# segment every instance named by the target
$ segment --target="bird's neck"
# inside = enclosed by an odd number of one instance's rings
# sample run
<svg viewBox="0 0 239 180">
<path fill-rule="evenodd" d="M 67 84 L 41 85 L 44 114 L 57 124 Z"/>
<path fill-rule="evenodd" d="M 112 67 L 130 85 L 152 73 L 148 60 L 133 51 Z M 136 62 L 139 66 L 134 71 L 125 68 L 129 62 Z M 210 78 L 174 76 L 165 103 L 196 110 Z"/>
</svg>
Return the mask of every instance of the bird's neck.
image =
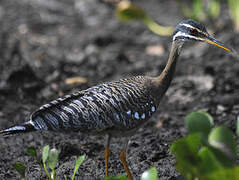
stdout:
<svg viewBox="0 0 239 180">
<path fill-rule="evenodd" d="M 157 94 L 161 95 L 165 95 L 164 94 L 167 90 L 170 85 L 171 82 L 175 71 L 177 60 L 179 56 L 181 50 L 182 44 L 183 43 L 173 42 L 172 45 L 170 53 L 167 64 L 162 72 L 159 76 L 155 77 L 155 81 L 154 81 L 157 88 Z"/>
</svg>

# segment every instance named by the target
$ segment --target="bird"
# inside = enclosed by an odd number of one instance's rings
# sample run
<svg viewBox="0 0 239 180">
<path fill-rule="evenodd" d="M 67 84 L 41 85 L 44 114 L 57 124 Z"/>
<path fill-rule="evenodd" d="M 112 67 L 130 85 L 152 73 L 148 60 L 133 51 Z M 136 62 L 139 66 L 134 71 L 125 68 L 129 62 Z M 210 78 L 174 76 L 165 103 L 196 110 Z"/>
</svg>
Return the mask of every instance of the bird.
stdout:
<svg viewBox="0 0 239 180">
<path fill-rule="evenodd" d="M 187 19 L 180 22 L 176 27 L 172 36 L 172 44 L 168 60 L 162 72 L 157 77 L 141 76 L 135 76 L 101 84 L 61 97 L 42 106 L 30 115 L 29 121 L 19 125 L 13 126 L 4 130 L 0 131 L 0 135 L 5 137 L 13 135 L 36 131 L 78 132 L 82 133 L 100 135 L 106 136 L 106 140 L 104 152 L 105 164 L 105 177 L 109 177 L 108 167 L 110 144 L 112 138 L 123 138 L 123 145 L 120 154 L 120 159 L 127 174 L 129 180 L 133 180 L 133 177 L 127 164 L 126 157 L 127 146 L 131 136 L 135 134 L 139 128 L 149 120 L 159 107 L 160 102 L 169 87 L 174 75 L 176 64 L 184 43 L 191 41 L 196 41 L 205 42 L 216 46 L 230 52 L 234 51 L 221 42 L 217 40 L 208 33 L 204 25 L 192 19 Z"/>
</svg>

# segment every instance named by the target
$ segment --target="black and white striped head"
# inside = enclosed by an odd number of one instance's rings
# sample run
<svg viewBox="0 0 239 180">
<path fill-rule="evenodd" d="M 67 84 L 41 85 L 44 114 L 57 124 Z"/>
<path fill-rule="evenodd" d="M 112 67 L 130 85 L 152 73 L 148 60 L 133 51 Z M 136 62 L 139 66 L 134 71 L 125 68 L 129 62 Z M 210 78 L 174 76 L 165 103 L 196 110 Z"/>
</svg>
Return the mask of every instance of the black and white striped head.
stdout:
<svg viewBox="0 0 239 180">
<path fill-rule="evenodd" d="M 223 43 L 210 36 L 206 29 L 204 25 L 194 20 L 188 19 L 189 20 L 184 20 L 178 24 L 173 34 L 173 41 L 201 41 L 206 42 L 213 45 L 217 46 L 231 52 L 233 51 L 231 49 L 226 47 Z"/>
</svg>

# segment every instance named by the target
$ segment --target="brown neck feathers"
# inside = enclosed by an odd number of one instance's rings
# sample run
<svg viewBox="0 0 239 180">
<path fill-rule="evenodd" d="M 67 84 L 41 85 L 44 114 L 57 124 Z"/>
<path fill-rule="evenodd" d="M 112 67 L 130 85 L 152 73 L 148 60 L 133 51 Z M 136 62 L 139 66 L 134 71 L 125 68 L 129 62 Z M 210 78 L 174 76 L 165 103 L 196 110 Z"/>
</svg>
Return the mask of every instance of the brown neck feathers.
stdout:
<svg viewBox="0 0 239 180">
<path fill-rule="evenodd" d="M 175 70 L 178 57 L 179 56 L 182 45 L 182 43 L 178 42 L 173 42 L 172 45 L 169 57 L 167 64 L 164 69 L 160 75 L 154 78 L 154 83 L 157 89 L 157 92 L 158 96 L 162 97 L 165 93 L 170 85 L 171 81 L 172 81 Z"/>
</svg>

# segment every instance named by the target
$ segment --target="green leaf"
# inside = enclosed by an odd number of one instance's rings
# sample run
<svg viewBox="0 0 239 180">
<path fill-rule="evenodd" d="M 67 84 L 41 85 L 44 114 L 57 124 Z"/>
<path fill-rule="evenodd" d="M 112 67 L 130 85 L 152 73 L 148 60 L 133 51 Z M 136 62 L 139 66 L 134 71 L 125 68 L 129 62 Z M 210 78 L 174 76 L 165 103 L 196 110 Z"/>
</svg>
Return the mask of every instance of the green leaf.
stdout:
<svg viewBox="0 0 239 180">
<path fill-rule="evenodd" d="M 143 21 L 144 24 L 153 32 L 158 35 L 163 36 L 170 36 L 173 32 L 173 28 L 169 26 L 162 26 L 158 24 L 149 17 L 146 17 Z"/>
<path fill-rule="evenodd" d="M 54 170 L 58 161 L 59 152 L 54 148 L 50 150 L 49 153 L 47 161 L 48 165 L 51 170 Z"/>
<path fill-rule="evenodd" d="M 214 18 L 218 17 L 220 13 L 220 4 L 219 0 L 210 0 L 209 3 L 209 5 L 208 12 L 211 17 Z"/>
<path fill-rule="evenodd" d="M 30 156 L 37 157 L 37 152 L 35 148 L 33 147 L 28 147 L 27 150 L 27 152 Z"/>
<path fill-rule="evenodd" d="M 118 176 L 111 177 L 105 178 L 100 179 L 102 180 L 127 180 L 127 176 L 125 175 L 122 175 Z"/>
<path fill-rule="evenodd" d="M 204 11 L 203 2 L 202 0 L 192 0 L 192 6 L 190 7 L 187 5 L 190 3 L 185 3 L 185 2 L 181 0 L 177 0 L 178 3 L 182 11 L 185 16 L 196 20 L 201 20 L 201 21 L 205 19 L 205 15 Z"/>
<path fill-rule="evenodd" d="M 237 150 L 236 141 L 234 138 L 234 136 L 233 132 L 229 129 L 223 126 L 219 126 L 219 127 L 214 128 L 209 135 L 208 140 L 209 144 L 213 147 L 219 150 L 229 157 L 230 159 L 234 159 L 235 158 L 237 154 Z"/>
<path fill-rule="evenodd" d="M 195 14 L 201 13 L 203 10 L 203 2 L 200 0 L 193 0 L 193 9 Z"/>
<path fill-rule="evenodd" d="M 24 178 L 25 178 L 25 172 L 26 168 L 23 163 L 19 162 L 16 162 L 12 165 L 20 175 Z"/>
<path fill-rule="evenodd" d="M 200 174 L 206 174 L 211 173 L 220 169 L 224 168 L 224 167 L 216 157 L 212 151 L 207 147 L 203 147 L 199 152 L 198 154 L 200 158 L 200 163 L 198 168 L 200 169 Z"/>
<path fill-rule="evenodd" d="M 116 10 L 116 14 L 118 18 L 122 21 L 133 21 L 142 20 L 147 16 L 143 9 L 140 7 L 128 1 L 121 1 L 118 5 Z"/>
<path fill-rule="evenodd" d="M 210 131 L 213 126 L 213 119 L 208 113 L 201 111 L 195 111 L 186 116 L 186 120 L 185 121 L 186 127 L 189 133 L 200 133 L 206 137 L 207 137 Z"/>
<path fill-rule="evenodd" d="M 206 174 L 203 179 L 210 180 L 238 180 L 239 178 L 239 166 L 237 166 L 237 167 L 225 169 L 221 169 L 213 172 L 209 174 Z"/>
<path fill-rule="evenodd" d="M 195 157 L 197 154 L 199 150 L 202 145 L 200 136 L 197 134 L 190 134 L 190 135 L 184 138 L 181 138 L 173 142 L 173 143 L 170 148 L 170 151 L 177 156 L 190 160 L 192 160 L 192 157 Z"/>
<path fill-rule="evenodd" d="M 185 2 L 181 0 L 177 0 L 176 2 L 178 3 L 178 7 L 179 5 L 182 12 L 184 15 L 184 16 L 192 18 L 193 14 L 192 9 L 191 11 L 191 7 L 190 9 Z"/>
<path fill-rule="evenodd" d="M 171 145 L 170 150 L 176 157 L 176 167 L 179 172 L 187 179 L 192 179 L 196 177 L 197 177 L 198 173 L 197 166 L 199 164 L 200 160 L 197 154 L 198 154 L 199 151 L 202 145 L 201 138 L 199 134 L 190 134 L 190 135 L 184 138 L 181 138 L 177 140 Z"/>
<path fill-rule="evenodd" d="M 158 180 L 158 173 L 156 168 L 154 167 L 152 168 L 151 168 L 143 173 L 141 177 L 141 180 Z"/>
<path fill-rule="evenodd" d="M 83 155 L 79 157 L 76 161 L 74 172 L 72 178 L 72 180 L 76 179 L 75 178 L 75 175 L 80 166 L 85 159 L 85 155 Z"/>
<path fill-rule="evenodd" d="M 43 147 L 42 156 L 42 160 L 44 164 L 48 158 L 49 153 L 49 149 L 50 149 L 49 145 L 47 145 Z"/>
<path fill-rule="evenodd" d="M 230 14 L 234 24 L 235 31 L 238 32 L 239 32 L 239 0 L 228 0 L 229 10 Z"/>
<path fill-rule="evenodd" d="M 46 162 L 48 158 L 49 154 L 49 149 L 50 149 L 49 145 L 45 145 L 47 146 L 44 146 L 42 152 L 42 156 L 43 168 L 45 172 L 48 179 L 50 180 L 51 178 L 46 165 Z"/>
<path fill-rule="evenodd" d="M 141 7 L 134 4 L 129 1 L 123 0 L 118 5 L 116 9 L 116 14 L 119 20 L 126 22 L 131 21 L 140 21 L 146 25 L 151 31 L 161 36 L 169 36 L 173 33 L 173 29 L 172 27 L 162 26 L 158 24 L 152 19 L 147 15 Z"/>
</svg>

